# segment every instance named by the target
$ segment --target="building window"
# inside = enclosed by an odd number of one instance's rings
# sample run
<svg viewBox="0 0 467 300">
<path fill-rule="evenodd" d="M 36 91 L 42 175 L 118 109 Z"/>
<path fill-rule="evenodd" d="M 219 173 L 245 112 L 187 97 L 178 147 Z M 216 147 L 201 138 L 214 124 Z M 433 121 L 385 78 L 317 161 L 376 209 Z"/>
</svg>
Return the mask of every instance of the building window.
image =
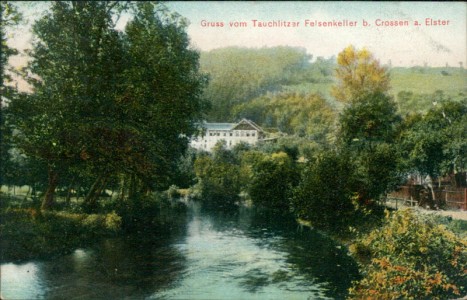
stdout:
<svg viewBox="0 0 467 300">
<path fill-rule="evenodd" d="M 255 135 L 254 131 L 252 134 L 253 138 Z"/>
<path fill-rule="evenodd" d="M 220 133 L 218 131 L 217 136 L 220 136 Z"/>
<path fill-rule="evenodd" d="M 226 136 L 226 133 L 223 133 L 223 136 Z"/>
<path fill-rule="evenodd" d="M 249 137 L 251 135 L 248 133 L 246 133 L 246 136 Z"/>
<path fill-rule="evenodd" d="M 230 136 L 233 136 L 233 134 L 234 133 L 230 132 Z"/>
</svg>

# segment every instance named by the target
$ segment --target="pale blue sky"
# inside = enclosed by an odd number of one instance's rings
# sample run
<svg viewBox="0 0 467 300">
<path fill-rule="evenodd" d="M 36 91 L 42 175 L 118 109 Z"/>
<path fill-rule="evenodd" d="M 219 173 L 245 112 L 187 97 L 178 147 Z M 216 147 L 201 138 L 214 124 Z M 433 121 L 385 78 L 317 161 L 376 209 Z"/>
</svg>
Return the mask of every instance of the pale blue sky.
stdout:
<svg viewBox="0 0 467 300">
<path fill-rule="evenodd" d="M 461 61 L 466 65 L 466 35 L 466 3 L 417 2 L 268 2 L 169 2 L 168 6 L 190 20 L 189 32 L 193 45 L 201 50 L 207 50 L 227 46 L 261 47 L 266 46 L 287 45 L 307 48 L 309 55 L 329 57 L 337 54 L 347 45 L 352 44 L 360 48 L 367 47 L 384 63 L 391 60 L 394 65 L 421 65 L 425 62 L 432 66 L 443 66 L 447 63 L 452 66 Z M 253 19 L 268 21 L 280 20 L 301 22 L 299 28 L 231 28 L 227 27 L 221 28 L 203 28 L 200 24 L 202 20 L 222 22 L 237 21 L 247 21 L 249 26 Z M 323 21 L 342 20 L 346 19 L 357 21 L 357 27 L 335 28 L 307 28 L 303 27 L 305 19 Z M 374 23 L 377 19 L 386 20 L 409 20 L 410 27 L 377 27 Z M 449 26 L 425 26 L 425 18 L 449 20 Z M 363 18 L 372 25 L 367 28 L 361 26 Z M 417 27 L 411 24 L 416 20 L 423 24 Z"/>
<path fill-rule="evenodd" d="M 426 62 L 430 66 L 443 66 L 447 63 L 451 66 L 458 66 L 460 61 L 467 65 L 467 27 L 466 23 L 467 7 L 466 2 L 307 2 L 193 2 L 175 1 L 166 3 L 169 8 L 179 13 L 190 21 L 188 31 L 193 47 L 205 51 L 226 46 L 259 47 L 285 45 L 306 48 L 308 53 L 315 57 L 320 56 L 328 57 L 335 56 L 351 43 L 359 48 L 366 47 L 384 64 L 391 60 L 394 66 L 405 66 L 422 65 Z M 324 21 L 342 20 L 357 21 L 357 27 L 335 28 L 307 28 L 303 27 L 305 19 Z M 298 21 L 301 25 L 297 28 L 252 28 L 252 19 L 264 21 Z M 31 4 L 26 2 L 16 2 L 24 10 L 26 19 L 31 21 L 43 12 L 48 3 Z M 379 27 L 374 24 L 376 19 L 387 20 L 406 20 L 410 22 L 409 27 Z M 24 32 L 14 35 L 13 42 L 23 48 L 28 46 L 31 36 Z M 449 26 L 425 26 L 425 18 L 449 20 Z M 225 28 L 206 28 L 201 26 L 201 20 L 213 22 L 224 22 Z M 228 28 L 229 21 L 243 21 L 248 23 L 248 28 Z M 367 20 L 372 26 L 362 27 L 362 19 Z M 24 58 L 17 57 L 15 63 L 21 64 Z M 421 26 L 412 25 L 415 20 L 421 22 Z M 120 25 L 123 29 L 123 22 L 129 18 L 124 17 Z"/>
</svg>

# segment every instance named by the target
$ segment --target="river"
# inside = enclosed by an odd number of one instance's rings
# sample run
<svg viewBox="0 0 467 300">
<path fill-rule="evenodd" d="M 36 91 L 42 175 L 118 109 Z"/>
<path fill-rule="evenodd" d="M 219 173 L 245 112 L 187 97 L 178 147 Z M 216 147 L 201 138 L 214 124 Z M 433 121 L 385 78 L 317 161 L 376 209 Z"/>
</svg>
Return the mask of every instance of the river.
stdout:
<svg viewBox="0 0 467 300">
<path fill-rule="evenodd" d="M 202 208 L 198 203 L 189 203 L 187 212 L 179 215 L 177 225 L 169 225 L 164 235 L 146 231 L 134 236 L 105 239 L 87 248 L 77 249 L 72 253 L 45 260 L 36 260 L 19 263 L 6 263 L 1 265 L 1 295 L 6 300 L 21 299 L 344 299 L 350 283 L 357 275 L 357 265 L 347 254 L 345 249 L 326 236 L 308 228 L 301 229 L 291 219 L 280 217 L 271 213 L 257 211 L 253 208 L 241 207 L 225 212 L 213 211 Z"/>
</svg>

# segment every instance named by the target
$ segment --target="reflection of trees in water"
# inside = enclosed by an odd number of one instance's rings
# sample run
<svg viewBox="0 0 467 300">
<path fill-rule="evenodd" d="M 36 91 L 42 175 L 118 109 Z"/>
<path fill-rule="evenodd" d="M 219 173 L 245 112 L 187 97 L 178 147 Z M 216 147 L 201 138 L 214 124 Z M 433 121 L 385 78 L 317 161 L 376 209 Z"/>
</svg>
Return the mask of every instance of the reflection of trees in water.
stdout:
<svg viewBox="0 0 467 300">
<path fill-rule="evenodd" d="M 127 297 L 134 298 L 141 298 L 148 297 L 154 293 L 170 287 L 181 275 L 186 267 L 186 260 L 184 256 L 174 245 L 186 233 L 179 226 L 176 232 L 168 235 L 158 237 L 154 236 L 141 235 L 136 237 L 110 239 L 102 241 L 91 249 L 77 250 L 72 254 L 60 258 L 54 263 L 46 263 L 41 269 L 41 275 L 45 284 L 49 283 L 54 286 L 44 297 L 48 299 L 70 299 L 70 295 L 79 299 L 115 299 Z"/>
<path fill-rule="evenodd" d="M 192 203 L 195 213 L 202 216 L 203 218 L 211 223 L 213 229 L 220 232 L 227 231 L 234 229 L 242 230 L 245 236 L 253 238 L 264 236 L 264 229 L 267 228 L 267 234 L 280 234 L 283 230 L 288 231 L 294 229 L 296 226 L 296 222 L 291 214 L 284 214 L 280 215 L 276 213 L 266 210 L 258 209 L 254 207 L 249 207 L 233 205 L 229 207 L 225 207 L 221 210 L 217 208 L 203 205 L 199 203 Z"/>
<path fill-rule="evenodd" d="M 306 230 L 306 231 L 292 233 L 288 239 L 281 242 L 279 247 L 288 253 L 287 262 L 297 267 L 297 270 L 307 278 L 321 283 L 325 283 L 331 297 L 339 299 L 344 299 L 352 280 L 356 280 L 358 276 L 358 268 L 356 263 L 351 257 L 347 255 L 347 250 L 339 245 L 329 238 L 313 230 Z"/>
<path fill-rule="evenodd" d="M 329 296 L 337 299 L 344 298 L 350 285 L 352 280 L 356 280 L 358 275 L 358 268 L 356 263 L 352 258 L 347 255 L 347 250 L 328 237 L 314 230 L 306 229 L 299 229 L 295 220 L 291 215 L 281 215 L 276 212 L 266 211 L 259 211 L 256 214 L 251 225 L 251 231 L 254 237 L 258 238 L 262 242 L 270 243 L 269 247 L 281 252 L 286 253 L 286 261 L 290 266 L 291 270 L 287 270 L 287 274 L 272 274 L 280 279 L 286 280 L 292 276 L 304 276 L 309 283 L 321 284 L 325 284 Z"/>
<path fill-rule="evenodd" d="M 259 247 L 265 247 L 274 251 L 285 253 L 285 257 L 288 268 L 279 268 L 275 271 L 255 269 L 248 270 L 241 278 L 242 286 L 250 292 L 255 292 L 270 284 L 281 284 L 299 277 L 303 278 L 312 285 L 316 284 L 325 286 L 329 297 L 340 299 L 345 297 L 352 280 L 356 280 L 358 276 L 358 268 L 356 262 L 347 254 L 347 250 L 328 237 L 314 230 L 304 229 L 300 231 L 293 215 L 285 213 L 281 214 L 272 211 L 239 206 L 230 210 L 218 211 L 206 209 L 201 209 L 199 213 L 203 214 L 203 219 L 208 218 L 213 230 L 224 231 L 240 230 L 241 234 L 254 240 Z"/>
<path fill-rule="evenodd" d="M 238 207 L 222 211 L 205 209 L 194 203 L 190 203 L 187 213 L 175 214 L 172 219 L 178 221 L 167 223 L 165 229 L 156 231 L 146 230 L 135 236 L 103 240 L 90 249 L 80 250 L 52 261 L 41 263 L 39 269 L 41 281 L 46 299 L 72 299 L 76 295 L 76 299 L 94 299 L 143 298 L 159 295 L 165 290 L 170 290 L 178 286 L 193 268 L 197 268 L 180 248 L 179 245 L 189 243 L 189 228 L 194 221 L 201 222 L 200 238 L 212 231 L 216 231 L 214 239 L 220 238 L 219 251 L 226 251 L 232 255 L 227 258 L 218 256 L 201 258 L 203 262 L 208 261 L 215 265 L 220 258 L 222 266 L 228 265 L 232 274 L 232 280 L 244 291 L 251 293 L 258 293 L 274 291 L 296 292 L 319 297 L 343 298 L 351 280 L 356 278 L 357 270 L 355 262 L 329 238 L 313 230 L 299 231 L 293 217 L 252 208 Z M 253 254 L 257 259 L 235 255 L 233 250 Z M 235 247 L 230 252 L 221 247 Z M 323 286 L 327 289 L 326 296 L 322 294 Z M 239 246 L 229 240 L 241 242 Z M 250 263 L 243 266 L 246 260 Z"/>
</svg>

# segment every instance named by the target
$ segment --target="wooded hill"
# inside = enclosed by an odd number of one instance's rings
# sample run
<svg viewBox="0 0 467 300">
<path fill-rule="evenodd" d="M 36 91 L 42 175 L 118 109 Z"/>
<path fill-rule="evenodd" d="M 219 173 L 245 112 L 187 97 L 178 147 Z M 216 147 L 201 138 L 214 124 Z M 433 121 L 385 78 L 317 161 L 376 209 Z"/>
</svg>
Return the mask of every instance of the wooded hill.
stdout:
<svg viewBox="0 0 467 300">
<path fill-rule="evenodd" d="M 282 46 L 270 48 L 243 48 L 235 47 L 223 48 L 201 53 L 201 70 L 209 75 L 210 81 L 204 95 L 211 102 L 212 106 L 208 114 L 208 121 L 233 121 L 246 117 L 265 127 L 275 127 L 282 131 L 290 134 L 322 136 L 327 131 L 321 127 L 330 124 L 342 107 L 330 94 L 331 87 L 334 81 L 335 57 L 326 58 L 309 55 L 305 49 Z M 401 116 L 413 112 L 425 112 L 431 107 L 433 102 L 441 102 L 450 98 L 459 101 L 467 97 L 467 71 L 458 67 L 433 68 L 429 67 L 414 67 L 408 68 L 397 67 L 389 68 L 391 84 L 390 94 L 396 99 Z"/>
</svg>

